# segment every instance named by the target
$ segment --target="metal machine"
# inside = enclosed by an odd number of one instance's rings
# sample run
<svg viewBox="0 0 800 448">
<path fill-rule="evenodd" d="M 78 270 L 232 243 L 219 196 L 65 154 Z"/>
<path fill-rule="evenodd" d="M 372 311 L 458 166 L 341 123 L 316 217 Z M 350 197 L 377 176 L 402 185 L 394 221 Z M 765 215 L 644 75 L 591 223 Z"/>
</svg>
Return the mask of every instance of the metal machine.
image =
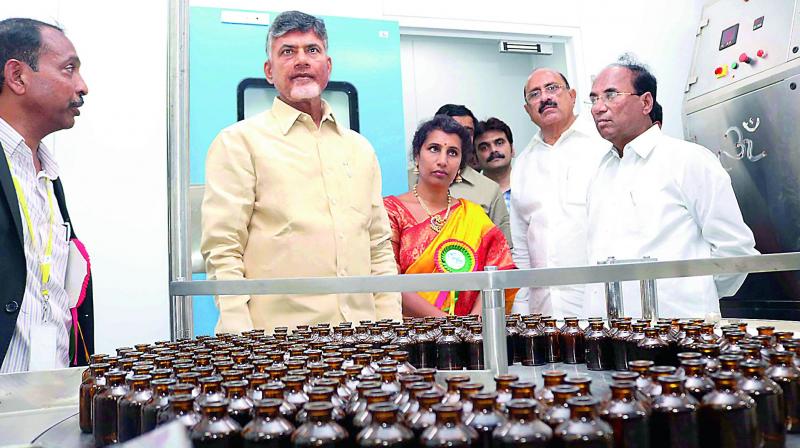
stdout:
<svg viewBox="0 0 800 448">
<path fill-rule="evenodd" d="M 800 0 L 719 0 L 705 7 L 698 28 L 692 67 L 685 91 L 683 120 L 686 138 L 714 151 L 729 174 L 745 220 L 755 234 L 757 249 L 762 253 L 780 253 L 800 250 Z M 800 275 L 796 272 L 751 274 L 736 296 L 722 300 L 721 305 L 723 316 L 800 319 Z"/>
</svg>

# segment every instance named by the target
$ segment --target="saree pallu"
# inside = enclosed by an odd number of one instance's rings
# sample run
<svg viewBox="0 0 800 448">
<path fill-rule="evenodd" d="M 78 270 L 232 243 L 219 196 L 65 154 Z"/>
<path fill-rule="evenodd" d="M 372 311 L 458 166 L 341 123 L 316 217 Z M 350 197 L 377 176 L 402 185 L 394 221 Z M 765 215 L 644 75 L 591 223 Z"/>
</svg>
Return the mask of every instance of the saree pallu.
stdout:
<svg viewBox="0 0 800 448">
<path fill-rule="evenodd" d="M 442 230 L 438 233 L 431 229 L 430 218 L 416 224 L 413 216 L 397 197 L 390 196 L 383 199 L 393 230 L 393 244 L 400 274 L 411 274 L 447 272 L 471 272 L 484 270 L 484 266 L 495 266 L 500 270 L 515 269 L 507 242 L 500 229 L 495 226 L 479 205 L 460 198 L 451 209 L 450 214 Z M 430 303 L 446 313 L 451 311 L 456 315 L 468 315 L 479 298 L 480 291 L 428 291 L 417 293 Z M 506 298 L 506 313 L 510 311 L 517 289 L 505 290 Z M 442 211 L 436 214 L 444 217 L 446 211 Z"/>
</svg>

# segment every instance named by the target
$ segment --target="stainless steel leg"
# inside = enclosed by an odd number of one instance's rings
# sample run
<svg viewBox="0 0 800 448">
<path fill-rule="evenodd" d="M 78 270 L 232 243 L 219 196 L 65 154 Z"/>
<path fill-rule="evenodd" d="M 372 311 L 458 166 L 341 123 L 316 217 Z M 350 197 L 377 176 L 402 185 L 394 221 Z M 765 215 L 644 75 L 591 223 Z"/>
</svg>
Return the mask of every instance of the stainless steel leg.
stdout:
<svg viewBox="0 0 800 448">
<path fill-rule="evenodd" d="M 486 368 L 492 371 L 493 375 L 500 374 L 504 374 L 508 372 L 508 365 L 506 335 L 505 304 L 505 298 L 504 291 L 499 289 L 487 289 L 482 291 L 481 299 L 482 301 L 482 315 L 483 323 L 482 328 L 484 351 L 484 363 Z M 497 271 L 496 267 L 492 266 L 487 266 L 484 270 L 491 271 Z"/>
</svg>

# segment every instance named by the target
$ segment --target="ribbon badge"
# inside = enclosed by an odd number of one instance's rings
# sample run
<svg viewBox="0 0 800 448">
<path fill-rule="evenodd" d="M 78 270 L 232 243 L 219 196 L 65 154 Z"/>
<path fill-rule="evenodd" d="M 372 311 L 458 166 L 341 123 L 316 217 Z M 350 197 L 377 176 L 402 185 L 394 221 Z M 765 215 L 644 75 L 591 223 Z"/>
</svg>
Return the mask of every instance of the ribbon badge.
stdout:
<svg viewBox="0 0 800 448">
<path fill-rule="evenodd" d="M 462 241 L 454 239 L 448 239 L 440 244 L 435 252 L 435 262 L 437 269 L 441 272 L 451 273 L 466 272 L 470 272 L 475 269 L 476 261 L 476 257 L 474 251 L 469 245 Z"/>
</svg>

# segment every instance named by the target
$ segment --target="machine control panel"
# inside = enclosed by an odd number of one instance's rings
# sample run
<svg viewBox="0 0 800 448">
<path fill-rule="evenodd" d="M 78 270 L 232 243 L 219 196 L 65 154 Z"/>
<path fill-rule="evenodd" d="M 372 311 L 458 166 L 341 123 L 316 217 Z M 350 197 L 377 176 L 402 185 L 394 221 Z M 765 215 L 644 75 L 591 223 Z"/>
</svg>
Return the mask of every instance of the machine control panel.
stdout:
<svg viewBox="0 0 800 448">
<path fill-rule="evenodd" d="M 792 58 L 792 43 L 794 30 L 800 27 L 800 0 L 761 0 L 757 1 L 735 0 L 720 0 L 704 8 L 702 23 L 698 30 L 694 62 L 686 91 L 688 100 L 698 97 L 741 80 L 782 63 Z"/>
</svg>

